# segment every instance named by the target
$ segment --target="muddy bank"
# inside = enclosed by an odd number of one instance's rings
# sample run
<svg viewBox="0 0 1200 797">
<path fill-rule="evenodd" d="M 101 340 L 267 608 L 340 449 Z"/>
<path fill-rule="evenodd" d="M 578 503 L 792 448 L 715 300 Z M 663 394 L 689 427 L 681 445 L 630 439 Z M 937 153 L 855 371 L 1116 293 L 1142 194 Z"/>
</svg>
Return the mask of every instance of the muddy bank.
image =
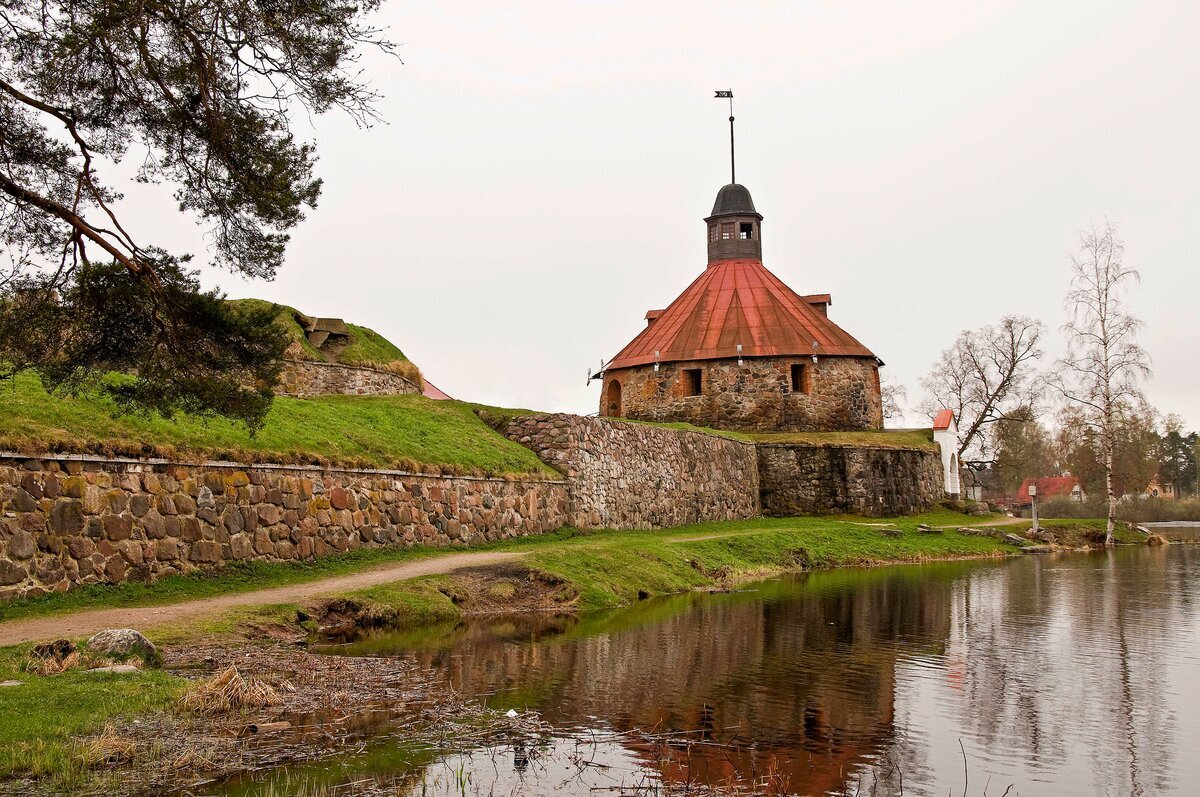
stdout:
<svg viewBox="0 0 1200 797">
<path fill-rule="evenodd" d="M 421 666 L 395 658 L 348 658 L 313 654 L 294 644 L 270 641 L 248 642 L 181 646 L 164 651 L 164 667 L 192 683 L 182 699 L 165 712 L 110 723 L 101 734 L 79 740 L 94 758 L 90 783 L 78 790 L 79 794 L 132 795 L 201 793 L 227 779 L 304 761 L 315 761 L 354 749 L 368 740 L 389 740 L 440 755 L 470 745 L 493 744 L 537 735 L 542 729 L 535 714 L 512 718 L 460 698 Z M 213 712 L 187 705 L 189 693 L 232 668 L 243 681 L 265 685 L 272 695 L 270 705 Z M 30 779 L 0 783 L 0 794 L 50 794 L 58 790 Z"/>
</svg>

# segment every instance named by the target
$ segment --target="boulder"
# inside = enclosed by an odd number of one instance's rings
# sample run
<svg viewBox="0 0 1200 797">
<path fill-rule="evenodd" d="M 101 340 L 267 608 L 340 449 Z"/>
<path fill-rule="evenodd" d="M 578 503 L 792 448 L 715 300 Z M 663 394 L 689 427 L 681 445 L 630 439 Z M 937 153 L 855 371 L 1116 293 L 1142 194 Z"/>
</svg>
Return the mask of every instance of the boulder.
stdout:
<svg viewBox="0 0 1200 797">
<path fill-rule="evenodd" d="M 1008 533 L 1003 536 L 1003 541 L 1011 545 L 1021 546 L 1026 541 L 1016 534 Z"/>
<path fill-rule="evenodd" d="M 91 668 L 86 672 L 91 673 L 129 674 L 135 674 L 140 671 L 138 667 L 128 664 L 119 664 L 117 665 L 103 666 Z"/>
<path fill-rule="evenodd" d="M 92 636 L 87 643 L 87 647 L 91 650 L 114 658 L 121 659 L 136 656 L 148 662 L 155 662 L 158 658 L 158 653 L 155 645 L 139 632 L 129 628 L 122 629 L 107 629 Z"/>
</svg>

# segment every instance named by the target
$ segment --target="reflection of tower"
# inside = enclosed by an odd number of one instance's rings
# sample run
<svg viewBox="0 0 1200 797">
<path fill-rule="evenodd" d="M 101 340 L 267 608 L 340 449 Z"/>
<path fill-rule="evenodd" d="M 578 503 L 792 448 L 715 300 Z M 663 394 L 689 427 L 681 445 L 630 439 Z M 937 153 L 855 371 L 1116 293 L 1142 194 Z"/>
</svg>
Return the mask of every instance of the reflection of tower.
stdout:
<svg viewBox="0 0 1200 797">
<path fill-rule="evenodd" d="M 468 628 L 460 645 L 436 659 L 455 669 L 455 686 L 464 694 L 500 694 L 513 689 L 549 722 L 575 724 L 584 721 L 621 732 L 635 729 L 677 732 L 694 742 L 690 748 L 628 742 L 628 748 L 669 783 L 718 783 L 772 770 L 798 793 L 839 792 L 845 776 L 893 744 L 897 656 L 938 649 L 947 635 L 948 605 L 945 581 L 912 579 L 900 570 L 872 570 L 850 573 L 812 573 L 801 579 L 764 585 L 762 592 L 645 602 L 610 618 L 589 620 L 587 633 L 523 643 L 519 632 L 505 634 L 505 644 L 491 645 Z M 923 574 L 937 573 L 942 565 L 922 569 Z"/>
</svg>

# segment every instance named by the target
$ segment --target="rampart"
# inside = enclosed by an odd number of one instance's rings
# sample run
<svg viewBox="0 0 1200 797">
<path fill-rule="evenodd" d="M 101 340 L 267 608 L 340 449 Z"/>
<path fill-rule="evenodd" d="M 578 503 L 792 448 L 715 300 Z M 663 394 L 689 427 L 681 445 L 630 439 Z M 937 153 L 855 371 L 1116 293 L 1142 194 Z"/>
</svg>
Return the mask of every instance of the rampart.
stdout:
<svg viewBox="0 0 1200 797">
<path fill-rule="evenodd" d="M 484 541 L 544 533 L 567 525 L 570 510 L 565 482 L 420 475 L 394 471 L 324 469 L 298 466 L 247 466 L 221 463 L 190 464 L 74 456 L 34 459 L 0 454 L 0 598 L 39 594 L 86 584 L 158 579 L 162 576 L 239 561 L 289 561 L 370 546 L 396 545 L 465 546 Z"/>
<path fill-rule="evenodd" d="M 944 497 L 941 463 L 936 450 L 749 442 L 706 433 L 617 420 L 542 413 L 507 420 L 503 433 L 529 448 L 564 475 L 559 481 L 426 475 L 395 471 L 226 463 L 189 463 L 67 455 L 32 458 L 0 452 L 0 599 L 65 590 L 79 585 L 144 580 L 240 561 L 283 561 L 307 559 L 366 546 L 403 545 L 456 546 L 542 533 L 570 525 L 581 528 L 663 528 L 701 522 L 841 512 L 875 516 L 920 512 Z"/>
<path fill-rule="evenodd" d="M 571 498 L 571 524 L 583 528 L 658 528 L 710 521 L 751 518 L 759 515 L 759 481 L 754 444 L 703 433 L 606 419 L 563 414 L 541 414 L 516 418 L 504 429 L 507 437 L 532 449 L 544 461 L 566 474 Z"/>
<path fill-rule="evenodd" d="M 325 395 L 362 395 L 366 396 L 412 394 L 421 394 L 421 387 L 410 379 L 390 371 L 362 366 L 350 366 L 337 363 L 289 359 L 285 361 L 278 392 L 282 395 L 301 397 Z"/>
<path fill-rule="evenodd" d="M 762 510 L 765 515 L 776 517 L 836 513 L 849 513 L 870 516 L 888 516 L 912 514 L 924 511 L 945 497 L 942 464 L 937 450 L 877 448 L 853 446 L 820 446 L 785 443 L 764 443 L 757 446 Z"/>
</svg>

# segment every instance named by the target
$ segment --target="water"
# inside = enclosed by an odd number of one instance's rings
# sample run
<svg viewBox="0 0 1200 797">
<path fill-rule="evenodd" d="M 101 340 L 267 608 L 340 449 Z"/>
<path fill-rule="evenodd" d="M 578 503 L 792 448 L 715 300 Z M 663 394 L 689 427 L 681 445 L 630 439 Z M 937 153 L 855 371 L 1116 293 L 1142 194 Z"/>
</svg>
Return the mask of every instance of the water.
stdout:
<svg viewBox="0 0 1200 797">
<path fill-rule="evenodd" d="M 969 794 L 1017 795 L 1192 795 L 1200 788 L 1200 547 L 1175 545 L 980 563 L 954 563 L 817 573 L 753 585 L 743 592 L 645 601 L 627 610 L 580 619 L 533 617 L 472 622 L 418 636 L 374 637 L 337 649 L 351 655 L 396 655 L 420 661 L 461 693 L 480 697 L 496 708 L 536 709 L 559 730 L 559 738 L 544 750 L 483 750 L 440 760 L 401 750 L 390 758 L 375 749 L 318 768 L 321 782 L 386 782 L 394 794 L 651 794 L 632 785 L 687 782 L 726 785 L 767 779 L 777 794 L 879 793 L 914 795 L 964 794 L 964 758 Z M 664 747 L 627 736 L 632 729 L 691 731 L 704 745 Z M 237 793 L 255 793 L 245 782 Z"/>
<path fill-rule="evenodd" d="M 1148 522 L 1140 525 L 1152 531 L 1159 533 L 1169 540 L 1185 542 L 1200 542 L 1200 521 L 1164 521 L 1162 522 Z"/>
</svg>

